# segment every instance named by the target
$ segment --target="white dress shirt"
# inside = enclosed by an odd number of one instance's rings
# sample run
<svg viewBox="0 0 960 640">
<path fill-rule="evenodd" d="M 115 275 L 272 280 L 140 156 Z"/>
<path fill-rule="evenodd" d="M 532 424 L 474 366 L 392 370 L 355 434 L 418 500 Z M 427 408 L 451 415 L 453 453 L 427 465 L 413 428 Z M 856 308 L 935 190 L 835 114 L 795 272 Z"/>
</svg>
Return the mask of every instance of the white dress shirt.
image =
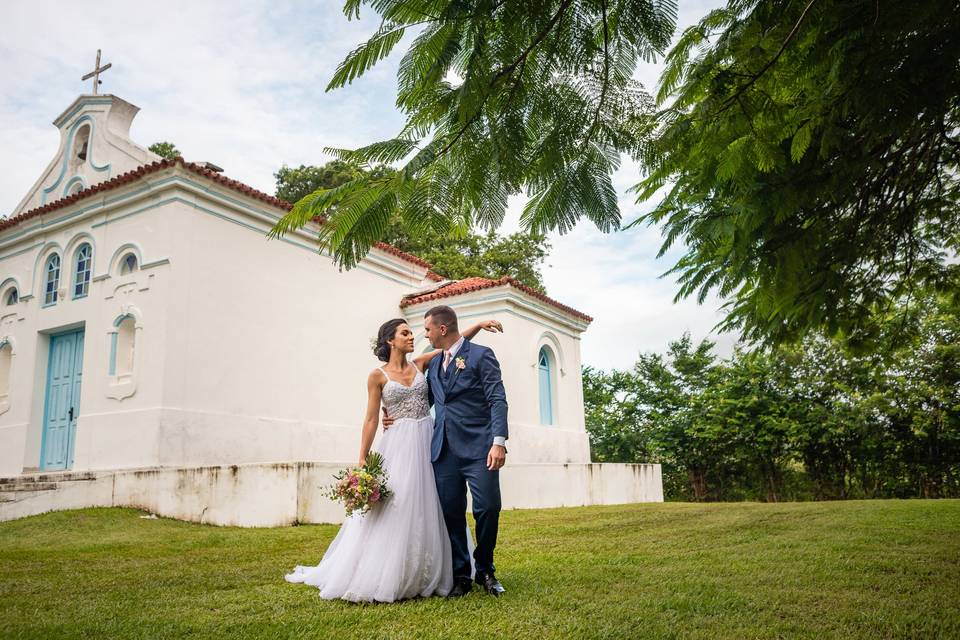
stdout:
<svg viewBox="0 0 960 640">
<path fill-rule="evenodd" d="M 462 335 L 455 344 L 453 344 L 444 354 L 443 368 L 445 373 L 447 366 L 453 361 L 464 342 L 464 338 Z M 505 446 L 506 439 L 502 436 L 494 436 L 493 443 L 494 445 Z"/>
</svg>

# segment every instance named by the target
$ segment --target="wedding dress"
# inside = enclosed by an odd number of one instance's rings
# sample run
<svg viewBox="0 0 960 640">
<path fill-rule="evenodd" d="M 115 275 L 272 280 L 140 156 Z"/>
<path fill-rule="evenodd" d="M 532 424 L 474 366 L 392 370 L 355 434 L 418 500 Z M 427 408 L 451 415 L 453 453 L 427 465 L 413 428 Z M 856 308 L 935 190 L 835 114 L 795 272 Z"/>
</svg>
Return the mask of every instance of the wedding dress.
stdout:
<svg viewBox="0 0 960 640">
<path fill-rule="evenodd" d="M 394 494 L 364 515 L 357 513 L 347 518 L 317 566 L 298 566 L 284 578 L 289 582 L 310 584 L 319 587 L 321 598 L 387 602 L 420 596 L 447 595 L 453 586 L 451 548 L 436 488 L 430 454 L 433 419 L 430 415 L 426 379 L 419 369 L 410 387 L 388 378 L 382 391 L 383 404 L 396 422 L 383 433 L 377 449 L 383 455 L 388 487 Z"/>
</svg>

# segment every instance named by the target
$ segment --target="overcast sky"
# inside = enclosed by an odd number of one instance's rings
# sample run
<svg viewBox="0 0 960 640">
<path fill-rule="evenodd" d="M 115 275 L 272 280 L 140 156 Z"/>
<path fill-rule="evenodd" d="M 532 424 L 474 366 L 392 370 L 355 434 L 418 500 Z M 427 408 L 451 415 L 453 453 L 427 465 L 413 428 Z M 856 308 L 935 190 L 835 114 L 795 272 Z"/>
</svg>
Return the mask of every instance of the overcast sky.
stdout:
<svg viewBox="0 0 960 640">
<path fill-rule="evenodd" d="M 90 83 L 79 78 L 92 69 L 97 47 L 114 67 L 103 74 L 101 92 L 115 94 L 142 108 L 130 131 L 134 140 L 144 146 L 162 140 L 174 142 L 188 161 L 210 161 L 224 168 L 225 174 L 271 194 L 274 190 L 273 174 L 281 165 L 320 164 L 330 159 L 321 150 L 327 146 L 353 147 L 395 135 L 403 121 L 394 107 L 396 66 L 410 39 L 398 46 L 393 56 L 348 88 L 325 94 L 324 87 L 341 58 L 375 29 L 377 22 L 369 10 L 360 21 L 347 21 L 341 12 L 342 2 L 169 0 L 153 9 L 129 1 L 63 2 L 4 0 L 0 25 L 0 77 L 4 78 L 0 110 L 0 213 L 9 214 L 58 150 L 59 134 L 50 122 L 81 93 L 90 93 Z M 543 272 L 549 295 L 596 318 L 582 338 L 583 363 L 602 368 L 629 368 L 641 352 L 665 350 L 667 343 L 689 330 L 695 338 L 713 337 L 724 355 L 730 351 L 734 336 L 711 336 L 710 330 L 720 319 L 718 300 L 672 302 L 677 287 L 671 278 L 660 278 L 680 254 L 673 252 L 658 261 L 659 231 L 646 228 L 604 235 L 585 222 L 569 234 L 550 238 L 553 248 Z M 638 168 L 627 162 L 615 177 L 625 222 L 643 213 L 625 190 L 640 179 Z M 688 26 L 721 2 L 714 0 L 681 1 L 679 27 Z M 640 67 L 637 78 L 653 93 L 661 66 L 651 64 Z M 503 231 L 516 231 L 520 201 L 515 199 Z"/>
</svg>

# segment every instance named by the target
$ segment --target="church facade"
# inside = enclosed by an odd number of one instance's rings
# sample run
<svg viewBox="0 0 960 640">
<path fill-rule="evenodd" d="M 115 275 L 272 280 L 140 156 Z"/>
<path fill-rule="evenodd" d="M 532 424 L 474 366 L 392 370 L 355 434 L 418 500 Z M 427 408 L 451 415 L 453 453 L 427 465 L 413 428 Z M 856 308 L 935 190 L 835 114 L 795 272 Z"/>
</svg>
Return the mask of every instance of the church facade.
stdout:
<svg viewBox="0 0 960 640">
<path fill-rule="evenodd" d="M 226 177 L 213 165 L 161 159 L 132 141 L 128 133 L 138 108 L 113 95 L 84 95 L 54 121 L 62 136 L 54 159 L 11 215 L 0 223 L 0 519 L 56 508 L 108 503 L 141 506 L 165 515 L 224 524 L 267 525 L 338 519 L 336 507 L 318 495 L 323 478 L 357 458 L 367 373 L 377 364 L 369 344 L 382 321 L 406 317 L 424 350 L 423 313 L 434 304 L 450 304 L 466 325 L 482 317 L 500 320 L 506 333 L 478 336 L 499 355 L 509 404 L 510 433 L 508 463 L 503 478 L 506 507 L 663 500 L 658 465 L 591 465 L 584 419 L 579 340 L 592 319 L 509 278 L 448 281 L 420 259 L 385 244 L 377 245 L 356 268 L 343 272 L 317 248 L 315 227 L 269 241 L 266 233 L 291 205 Z"/>
</svg>

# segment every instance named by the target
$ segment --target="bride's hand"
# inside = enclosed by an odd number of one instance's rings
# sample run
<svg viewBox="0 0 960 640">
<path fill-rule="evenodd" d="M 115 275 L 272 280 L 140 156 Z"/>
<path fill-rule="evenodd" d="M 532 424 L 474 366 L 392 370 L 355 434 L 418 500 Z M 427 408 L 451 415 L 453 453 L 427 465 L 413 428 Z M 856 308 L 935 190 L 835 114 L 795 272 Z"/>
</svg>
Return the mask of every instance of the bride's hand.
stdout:
<svg viewBox="0 0 960 640">
<path fill-rule="evenodd" d="M 498 321 L 490 319 L 492 320 L 488 320 L 482 321 L 478 323 L 481 329 L 491 332 L 503 332 L 503 328 L 502 324 Z"/>
<path fill-rule="evenodd" d="M 364 467 L 366 462 L 366 457 L 364 456 L 360 456 L 358 463 L 358 467 Z"/>
</svg>

